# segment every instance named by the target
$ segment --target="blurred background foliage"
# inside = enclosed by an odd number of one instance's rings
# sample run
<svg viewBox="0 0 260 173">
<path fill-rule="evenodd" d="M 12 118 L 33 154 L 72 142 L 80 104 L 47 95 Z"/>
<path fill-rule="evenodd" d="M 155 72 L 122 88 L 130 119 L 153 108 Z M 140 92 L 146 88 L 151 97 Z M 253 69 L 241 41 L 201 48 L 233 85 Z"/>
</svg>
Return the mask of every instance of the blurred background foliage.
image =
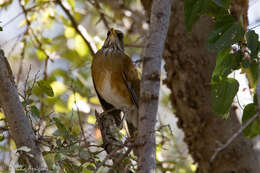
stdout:
<svg viewBox="0 0 260 173">
<path fill-rule="evenodd" d="M 86 173 L 93 172 L 107 172 L 111 167 L 111 160 L 106 160 L 106 153 L 102 147 L 102 140 L 100 132 L 96 124 L 95 110 L 102 111 L 94 90 L 90 73 L 90 68 L 92 57 L 92 53 L 97 51 L 102 45 L 108 29 L 112 27 L 122 30 L 125 34 L 124 40 L 125 44 L 125 51 L 132 59 L 140 70 L 141 66 L 138 61 L 142 56 L 145 38 L 149 26 L 145 17 L 145 12 L 139 0 L 47 0 L 0 0 L 1 13 L 2 17 L 0 25 L 3 30 L 0 37 L 1 45 L 12 67 L 15 77 L 21 101 L 23 103 L 26 114 L 30 119 L 38 140 L 41 144 L 44 156 L 51 172 L 82 172 Z M 187 148 L 183 141 L 183 134 L 176 126 L 176 119 L 172 114 L 173 110 L 169 103 L 169 91 L 163 85 L 160 93 L 160 103 L 157 127 L 157 172 L 190 173 L 197 169 L 188 153 Z M 17 149 L 9 134 L 4 115 L 0 111 L 0 151 L 0 172 L 11 172 L 14 168 L 18 172 L 23 172 L 23 167 L 17 162 L 19 151 L 24 149 Z M 133 157 L 129 157 L 129 162 L 132 168 L 136 168 L 136 163 Z M 126 138 L 126 131 L 121 129 L 120 134 L 122 139 Z M 162 77 L 166 75 L 163 70 Z"/>
</svg>

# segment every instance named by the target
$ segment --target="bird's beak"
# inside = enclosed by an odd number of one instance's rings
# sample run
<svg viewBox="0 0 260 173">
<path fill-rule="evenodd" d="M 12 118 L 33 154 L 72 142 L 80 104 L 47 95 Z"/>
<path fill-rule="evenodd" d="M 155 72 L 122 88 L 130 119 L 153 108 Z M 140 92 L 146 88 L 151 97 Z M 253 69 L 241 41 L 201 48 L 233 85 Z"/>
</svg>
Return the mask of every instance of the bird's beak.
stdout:
<svg viewBox="0 0 260 173">
<path fill-rule="evenodd" d="M 113 36 L 117 36 L 116 32 L 112 27 L 110 31 Z"/>
</svg>

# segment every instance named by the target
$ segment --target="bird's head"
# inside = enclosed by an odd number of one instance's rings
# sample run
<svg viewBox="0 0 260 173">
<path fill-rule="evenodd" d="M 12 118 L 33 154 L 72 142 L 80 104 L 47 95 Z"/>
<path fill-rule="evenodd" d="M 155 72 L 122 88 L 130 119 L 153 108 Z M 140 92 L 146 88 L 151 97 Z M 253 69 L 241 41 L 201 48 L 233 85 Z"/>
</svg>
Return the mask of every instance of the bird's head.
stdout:
<svg viewBox="0 0 260 173">
<path fill-rule="evenodd" d="M 102 48 L 105 49 L 116 50 L 120 51 L 124 51 L 123 37 L 123 33 L 121 31 L 113 29 L 112 27 L 107 33 L 107 37 Z"/>
</svg>

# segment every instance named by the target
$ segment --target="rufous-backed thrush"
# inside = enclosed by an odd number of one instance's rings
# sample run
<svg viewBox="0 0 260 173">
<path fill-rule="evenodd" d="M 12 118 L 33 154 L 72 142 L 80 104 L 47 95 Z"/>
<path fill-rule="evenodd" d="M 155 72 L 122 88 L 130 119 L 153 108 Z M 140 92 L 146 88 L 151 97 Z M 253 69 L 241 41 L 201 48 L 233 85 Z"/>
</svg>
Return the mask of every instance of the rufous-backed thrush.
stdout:
<svg viewBox="0 0 260 173">
<path fill-rule="evenodd" d="M 93 81 L 95 89 L 99 99 L 104 111 L 107 111 L 114 116 L 117 115 L 116 119 L 119 120 L 121 111 L 125 112 L 129 132 L 131 136 L 135 134 L 138 124 L 138 104 L 140 85 L 140 80 L 138 77 L 138 73 L 136 68 L 129 56 L 124 53 L 123 34 L 121 31 L 112 28 L 108 31 L 106 39 L 101 49 L 94 56 L 91 68 Z"/>
</svg>

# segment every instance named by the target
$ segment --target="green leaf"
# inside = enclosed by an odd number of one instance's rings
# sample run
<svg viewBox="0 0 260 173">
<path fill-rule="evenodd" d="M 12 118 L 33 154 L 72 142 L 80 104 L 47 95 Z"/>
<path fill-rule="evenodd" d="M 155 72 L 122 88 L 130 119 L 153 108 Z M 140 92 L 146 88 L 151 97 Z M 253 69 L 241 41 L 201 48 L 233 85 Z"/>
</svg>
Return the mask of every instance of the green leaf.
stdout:
<svg viewBox="0 0 260 173">
<path fill-rule="evenodd" d="M 88 118 L 87 122 L 90 124 L 95 124 L 96 122 L 96 117 L 93 115 L 89 115 Z"/>
<path fill-rule="evenodd" d="M 46 81 L 42 80 L 41 80 L 37 82 L 37 84 L 42 91 L 49 96 L 52 97 L 54 96 L 54 93 L 51 87 Z"/>
<path fill-rule="evenodd" d="M 64 127 L 64 126 L 58 118 L 54 117 L 53 120 L 54 120 L 56 125 L 58 129 L 63 129 Z"/>
<path fill-rule="evenodd" d="M 258 120 L 254 120 L 250 125 L 243 130 L 244 137 L 245 136 L 251 138 L 259 134 L 259 124 Z M 258 112 L 257 109 L 257 107 L 255 103 L 250 103 L 252 104 L 248 104 L 245 108 L 243 112 L 242 122 L 244 123 L 248 120 Z"/>
<path fill-rule="evenodd" d="M 54 117 L 53 120 L 54 120 L 56 125 L 58 129 L 58 130 L 53 133 L 53 135 L 58 136 L 64 136 L 68 137 L 68 132 L 65 126 L 64 125 L 58 118 Z"/>
<path fill-rule="evenodd" d="M 62 145 L 61 139 L 57 139 L 56 142 L 57 146 L 59 147 L 63 146 Z"/>
<path fill-rule="evenodd" d="M 40 112 L 38 108 L 34 105 L 32 105 L 31 108 L 31 112 L 34 117 L 40 118 Z"/>
<path fill-rule="evenodd" d="M 3 29 L 0 25 L 0 31 L 3 31 Z"/>
<path fill-rule="evenodd" d="M 75 0 L 68 0 L 68 2 L 74 11 L 75 7 Z"/>
<path fill-rule="evenodd" d="M 84 163 L 83 168 L 83 173 L 90 173 L 94 171 L 95 171 L 96 167 L 94 163 L 90 163 L 86 162 L 88 163 Z"/>
<path fill-rule="evenodd" d="M 36 52 L 36 54 L 39 60 L 44 60 L 48 57 L 47 56 L 44 51 L 43 51 L 39 49 L 37 49 Z"/>
<path fill-rule="evenodd" d="M 62 167 L 66 168 L 65 169 L 65 172 L 70 173 L 81 173 L 82 171 L 81 167 L 76 165 L 75 163 L 70 160 L 66 159 L 62 161 Z"/>
<path fill-rule="evenodd" d="M 256 104 L 258 104 L 257 94 L 255 93 L 253 97 L 253 102 Z"/>
<path fill-rule="evenodd" d="M 36 0 L 37 5 L 38 4 L 46 2 L 48 2 L 48 0 Z"/>
<path fill-rule="evenodd" d="M 57 162 L 66 158 L 62 153 L 57 153 L 54 157 L 55 162 Z"/>
<path fill-rule="evenodd" d="M 224 8 L 228 8 L 230 4 L 230 0 L 213 0 L 214 3 L 220 7 Z"/>
<path fill-rule="evenodd" d="M 251 57 L 253 58 L 257 58 L 258 50 L 258 39 L 259 39 L 257 34 L 256 34 L 254 30 L 249 30 L 246 35 L 247 44 L 249 49 L 250 49 L 251 53 Z"/>
<path fill-rule="evenodd" d="M 74 28 L 72 27 L 66 27 L 64 31 L 64 34 L 66 38 L 70 38 L 74 36 L 76 32 Z"/>
<path fill-rule="evenodd" d="M 259 71 L 259 64 L 257 62 L 253 61 L 254 62 L 251 62 L 248 68 L 249 72 L 247 73 L 247 77 L 249 81 L 250 85 L 251 88 L 255 88 L 257 83 Z"/>
<path fill-rule="evenodd" d="M 222 78 L 222 79 L 216 82 L 212 82 L 211 87 L 211 97 L 213 109 L 217 115 L 221 115 L 224 119 L 223 115 L 228 112 L 231 105 L 233 101 L 234 96 L 236 95 L 239 87 L 239 83 L 235 79 L 231 78 Z"/>
<path fill-rule="evenodd" d="M 184 11 L 185 21 L 186 27 L 188 31 L 191 31 L 192 26 L 193 26 L 200 17 L 201 14 L 203 13 L 205 5 L 205 1 L 208 1 L 206 0 L 185 0 L 184 3 Z"/>
<path fill-rule="evenodd" d="M 80 55 L 82 57 L 86 56 L 89 52 L 89 49 L 86 44 L 82 37 L 80 35 L 76 35 L 75 38 L 75 49 L 79 56 Z"/>
<path fill-rule="evenodd" d="M 218 6 L 211 0 L 184 0 L 184 10 L 185 24 L 188 31 L 191 31 L 193 25 L 195 24 L 202 14 L 206 14 L 206 13 L 211 16 L 216 16 L 216 15 L 225 13 L 225 9 L 221 8 Z"/>
<path fill-rule="evenodd" d="M 26 6 L 28 4 L 29 0 L 24 0 L 24 6 Z"/>
<path fill-rule="evenodd" d="M 217 51 L 230 47 L 231 45 L 240 41 L 243 39 L 244 35 L 243 27 L 237 22 L 235 20 L 232 16 L 228 15 L 223 15 L 217 19 L 213 29 L 209 35 L 207 43 L 208 48 L 212 50 L 217 50 Z"/>
<path fill-rule="evenodd" d="M 224 50 L 219 52 L 218 55 L 216 62 L 216 65 L 212 75 L 212 77 L 213 81 L 216 76 L 227 77 L 231 72 L 240 68 L 240 63 L 242 59 L 241 55 L 238 53 L 231 54 L 230 52 L 230 48 Z"/>
<path fill-rule="evenodd" d="M 90 164 L 92 165 L 88 165 L 87 168 L 88 170 L 95 171 L 95 167 L 96 168 L 94 164 Z"/>
<path fill-rule="evenodd" d="M 6 138 L 4 136 L 0 136 L 0 142 L 1 142 Z"/>
</svg>

